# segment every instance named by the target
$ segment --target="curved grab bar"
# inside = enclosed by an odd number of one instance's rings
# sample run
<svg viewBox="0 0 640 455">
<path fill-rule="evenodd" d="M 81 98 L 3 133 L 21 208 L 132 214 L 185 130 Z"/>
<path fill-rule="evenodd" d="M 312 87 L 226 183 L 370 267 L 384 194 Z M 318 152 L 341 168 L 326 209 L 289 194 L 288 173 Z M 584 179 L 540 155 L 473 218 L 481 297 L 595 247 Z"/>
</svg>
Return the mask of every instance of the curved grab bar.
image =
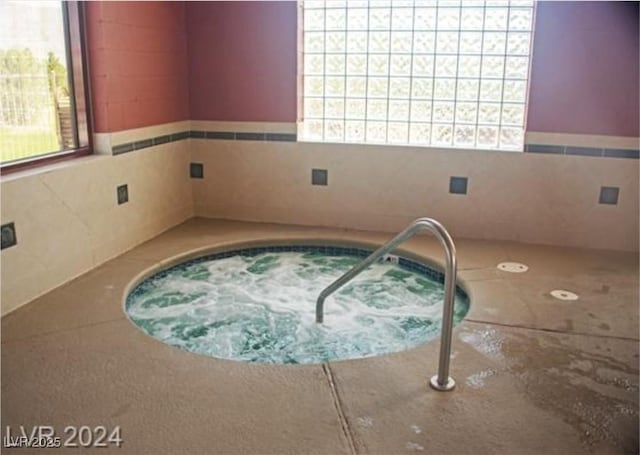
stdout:
<svg viewBox="0 0 640 455">
<path fill-rule="evenodd" d="M 455 246 L 451 237 L 442 224 L 432 218 L 419 218 L 414 221 L 405 229 L 381 247 L 376 250 L 324 289 L 320 294 L 316 303 L 316 323 L 322 323 L 324 314 L 324 302 L 326 298 L 360 273 L 385 254 L 393 250 L 400 244 L 412 237 L 417 232 L 424 229 L 430 231 L 439 241 L 445 251 L 446 262 L 444 287 L 445 289 L 441 338 L 438 374 L 431 378 L 430 385 L 435 389 L 441 391 L 452 390 L 455 386 L 455 382 L 449 375 L 450 357 L 452 337 L 456 277 L 457 267 Z"/>
</svg>

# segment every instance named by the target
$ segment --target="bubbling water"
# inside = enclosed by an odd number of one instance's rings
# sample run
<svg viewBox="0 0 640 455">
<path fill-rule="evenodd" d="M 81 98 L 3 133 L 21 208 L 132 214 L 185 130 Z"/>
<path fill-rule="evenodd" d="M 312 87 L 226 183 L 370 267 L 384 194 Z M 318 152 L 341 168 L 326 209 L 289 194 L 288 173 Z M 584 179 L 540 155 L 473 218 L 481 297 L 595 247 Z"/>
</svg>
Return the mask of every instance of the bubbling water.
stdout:
<svg viewBox="0 0 640 455">
<path fill-rule="evenodd" d="M 315 303 L 320 291 L 363 258 L 356 256 L 327 254 L 311 251 L 307 252 L 266 252 L 252 255 L 240 254 L 230 257 L 180 265 L 143 281 L 127 298 L 126 310 L 132 321 L 148 334 L 166 343 L 189 351 L 214 357 L 260 363 L 320 363 L 332 360 L 361 358 L 405 350 L 424 343 L 438 336 L 441 327 L 443 292 L 442 284 L 424 274 L 388 263 L 376 263 L 326 300 L 324 324 L 315 324 Z M 468 298 L 459 292 L 456 298 L 454 322 L 459 322 L 468 311 Z"/>
</svg>

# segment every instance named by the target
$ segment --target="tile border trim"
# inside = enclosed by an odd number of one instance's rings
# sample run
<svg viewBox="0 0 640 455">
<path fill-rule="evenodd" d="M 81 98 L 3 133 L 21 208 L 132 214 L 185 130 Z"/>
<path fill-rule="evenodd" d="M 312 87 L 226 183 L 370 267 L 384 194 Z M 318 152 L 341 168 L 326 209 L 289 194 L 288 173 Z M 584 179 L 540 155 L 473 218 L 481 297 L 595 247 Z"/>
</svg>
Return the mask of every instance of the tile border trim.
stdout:
<svg viewBox="0 0 640 455">
<path fill-rule="evenodd" d="M 137 150 L 190 138 L 199 139 L 228 140 L 268 141 L 281 142 L 297 142 L 297 135 L 288 133 L 239 132 L 219 131 L 212 131 L 190 130 L 136 141 L 132 142 L 124 143 L 112 146 L 112 155 L 118 155 Z"/>
<path fill-rule="evenodd" d="M 525 144 L 524 153 L 533 153 L 546 154 L 563 155 L 582 156 L 604 158 L 617 158 L 640 159 L 640 150 L 626 149 L 601 148 L 587 147 L 582 147 L 563 145 L 541 144 Z"/>
</svg>

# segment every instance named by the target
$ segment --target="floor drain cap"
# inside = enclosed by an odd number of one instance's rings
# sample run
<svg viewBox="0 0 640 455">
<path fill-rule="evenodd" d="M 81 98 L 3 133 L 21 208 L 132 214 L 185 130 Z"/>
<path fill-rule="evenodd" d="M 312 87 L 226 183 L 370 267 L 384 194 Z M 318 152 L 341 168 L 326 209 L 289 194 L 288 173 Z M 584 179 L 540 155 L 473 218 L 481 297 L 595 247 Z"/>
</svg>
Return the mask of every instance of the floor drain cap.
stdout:
<svg viewBox="0 0 640 455">
<path fill-rule="evenodd" d="M 525 264 L 514 262 L 505 262 L 498 264 L 497 268 L 503 271 L 513 273 L 522 273 L 526 272 L 529 268 Z"/>
<path fill-rule="evenodd" d="M 578 300 L 579 296 L 576 294 L 572 292 L 566 290 L 558 289 L 557 289 L 550 292 L 551 296 L 557 299 L 567 301 L 573 301 Z"/>
</svg>

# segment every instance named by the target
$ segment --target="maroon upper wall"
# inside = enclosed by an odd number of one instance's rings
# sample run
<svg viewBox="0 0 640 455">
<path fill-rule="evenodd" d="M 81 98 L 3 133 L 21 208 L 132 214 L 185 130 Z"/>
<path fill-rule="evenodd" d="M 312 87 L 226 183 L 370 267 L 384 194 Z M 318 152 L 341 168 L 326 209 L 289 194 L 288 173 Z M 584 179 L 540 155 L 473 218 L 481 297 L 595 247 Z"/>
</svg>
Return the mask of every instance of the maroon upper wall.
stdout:
<svg viewBox="0 0 640 455">
<path fill-rule="evenodd" d="M 189 119 L 188 92 L 188 67 L 185 22 L 185 5 L 181 2 L 87 2 L 87 32 L 95 132 L 110 132 Z"/>
<path fill-rule="evenodd" d="M 639 137 L 639 98 L 639 11 L 637 2 L 539 2 L 535 29 L 527 130 L 545 132 L 608 135 Z"/>
<path fill-rule="evenodd" d="M 286 2 L 190 2 L 186 5 L 189 58 L 189 93 L 191 118 L 196 120 L 296 122 L 296 71 L 297 21 L 296 2 Z"/>
</svg>

